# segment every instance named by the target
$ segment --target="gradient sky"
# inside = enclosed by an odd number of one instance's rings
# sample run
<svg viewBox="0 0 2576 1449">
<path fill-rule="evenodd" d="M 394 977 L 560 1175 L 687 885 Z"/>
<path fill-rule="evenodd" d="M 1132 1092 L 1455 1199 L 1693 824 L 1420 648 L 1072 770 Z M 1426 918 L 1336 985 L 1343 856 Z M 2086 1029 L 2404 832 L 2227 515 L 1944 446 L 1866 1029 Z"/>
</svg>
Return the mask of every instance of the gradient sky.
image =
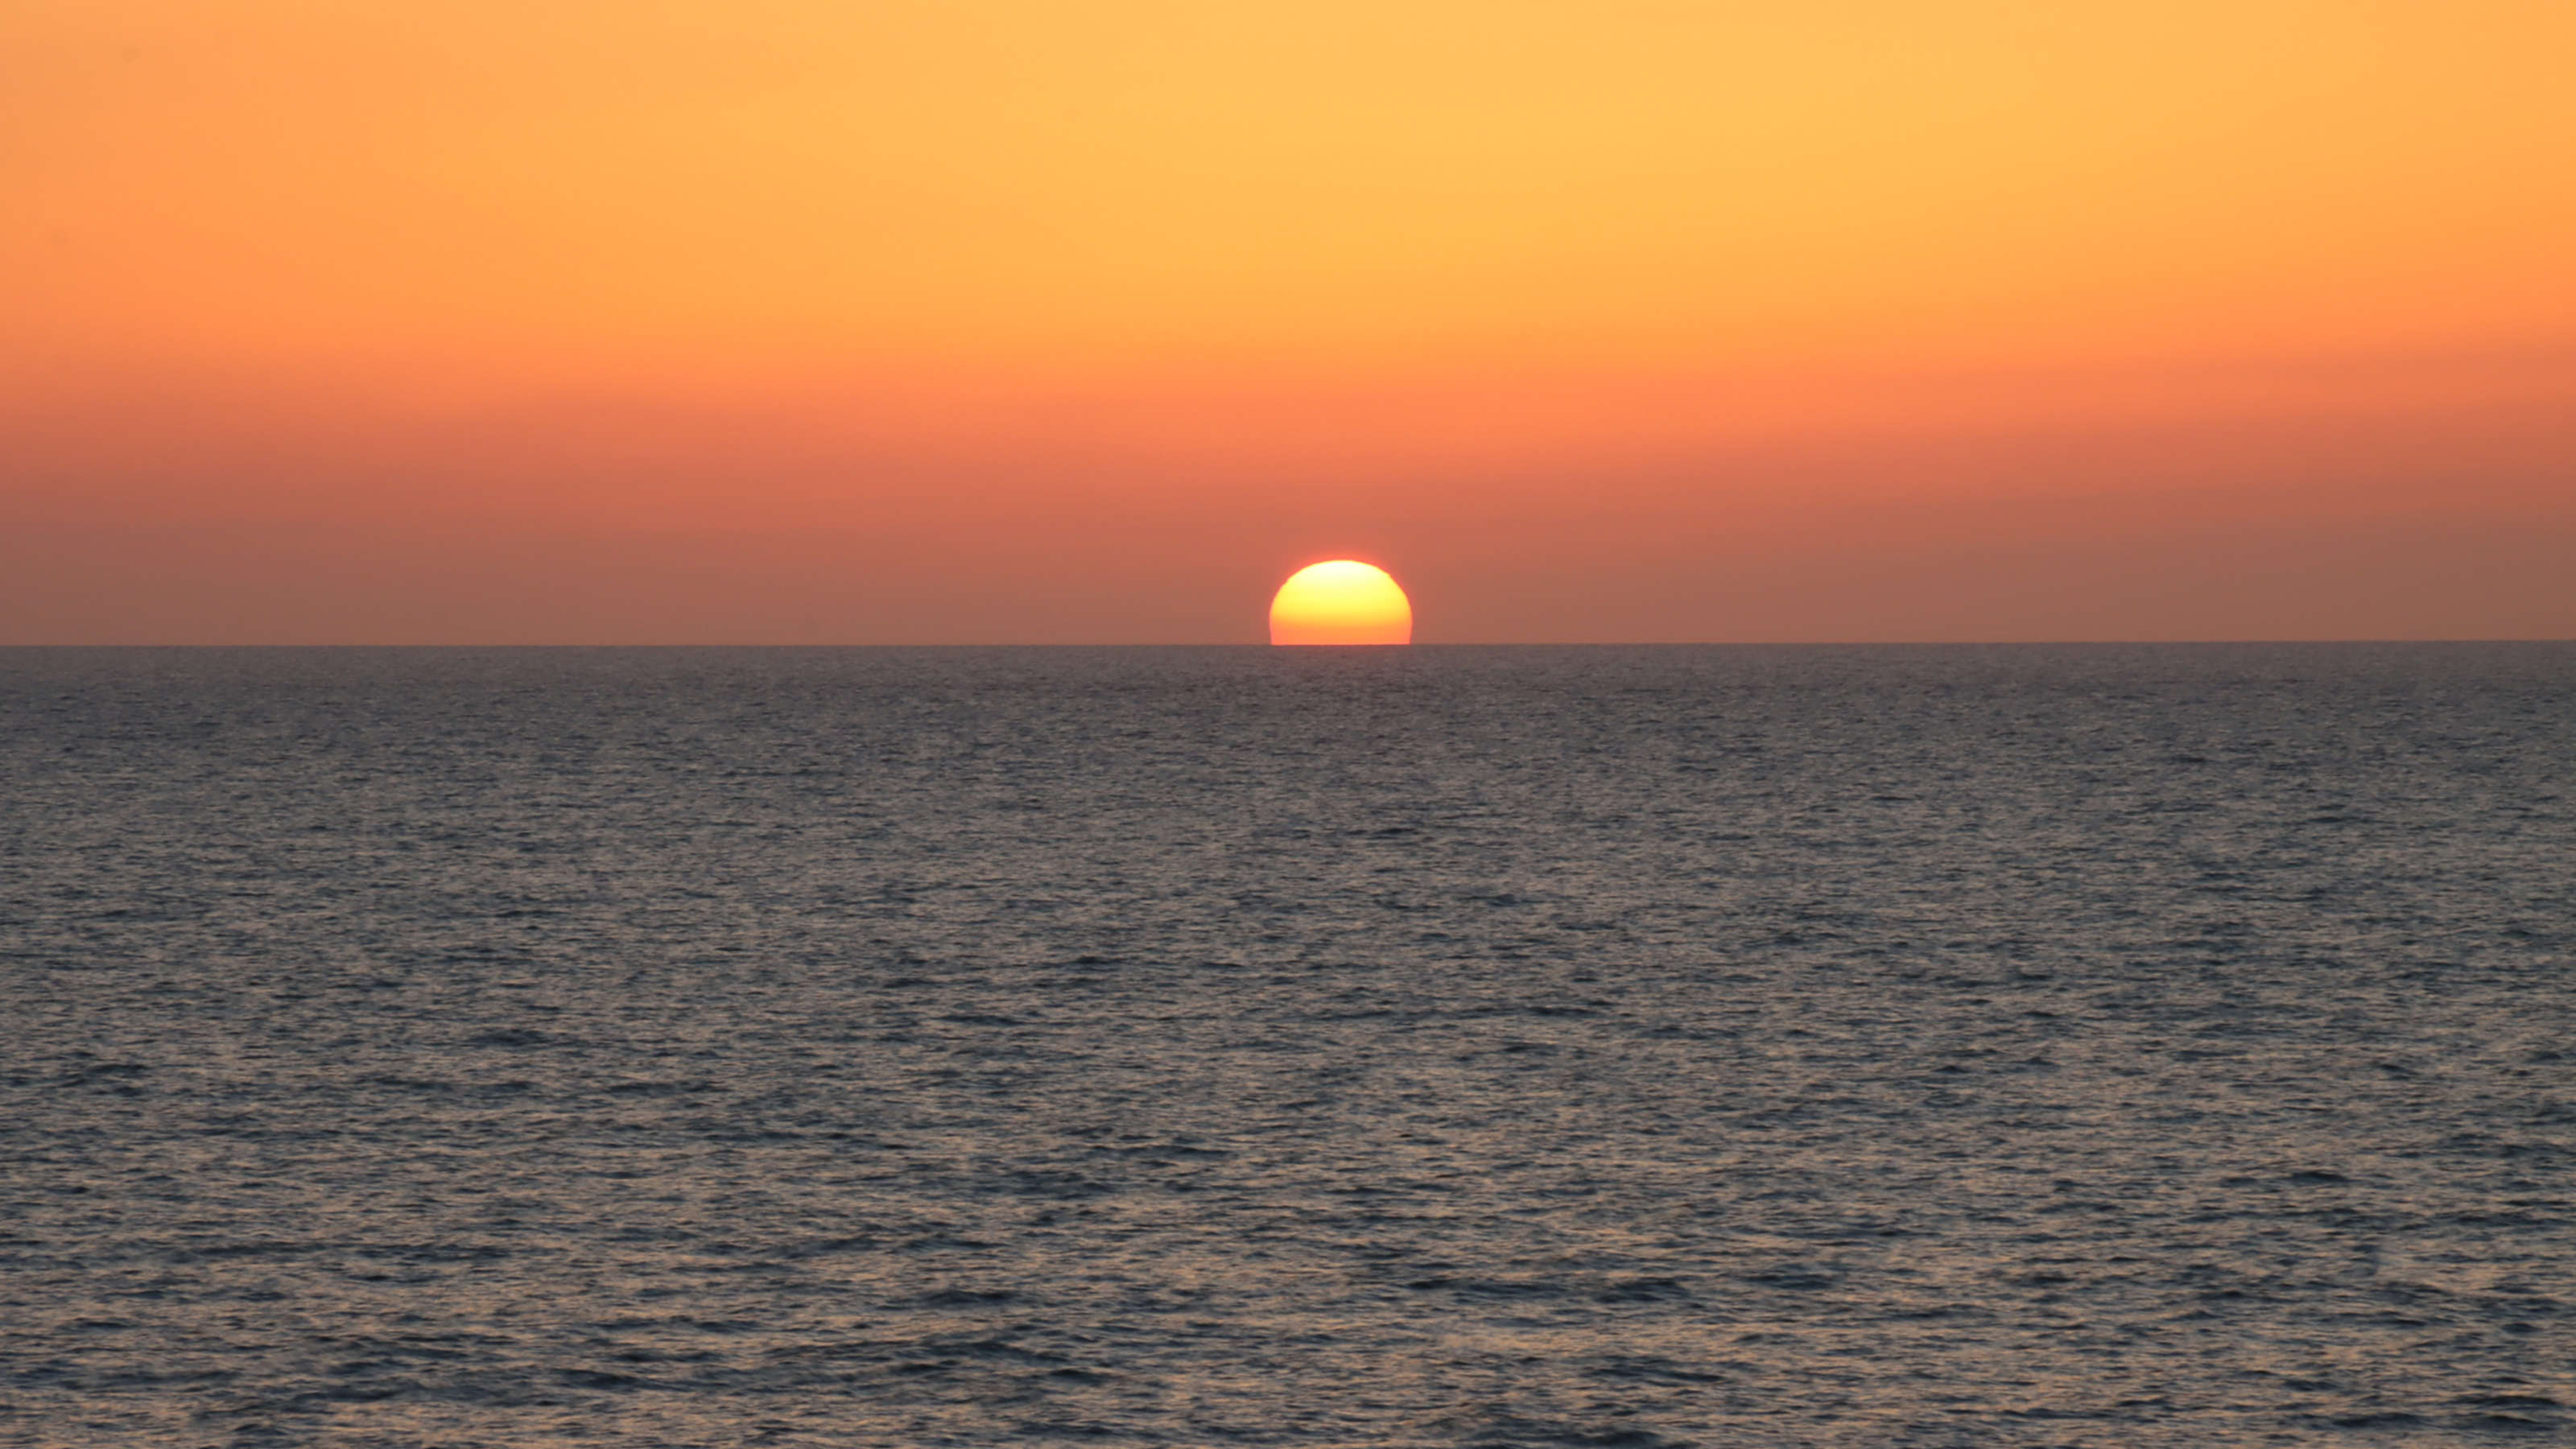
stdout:
<svg viewBox="0 0 2576 1449">
<path fill-rule="evenodd" d="M 895 0 L 721 5 L 709 0 L 236 0 L 225 5 L 13 0 L 0 33 L 0 642 L 1254 642 L 1279 579 L 1327 556 L 1376 560 L 1406 583 L 1422 641 L 2576 637 L 2576 7 L 2559 0 L 1985 0 L 1461 0 Z"/>
</svg>

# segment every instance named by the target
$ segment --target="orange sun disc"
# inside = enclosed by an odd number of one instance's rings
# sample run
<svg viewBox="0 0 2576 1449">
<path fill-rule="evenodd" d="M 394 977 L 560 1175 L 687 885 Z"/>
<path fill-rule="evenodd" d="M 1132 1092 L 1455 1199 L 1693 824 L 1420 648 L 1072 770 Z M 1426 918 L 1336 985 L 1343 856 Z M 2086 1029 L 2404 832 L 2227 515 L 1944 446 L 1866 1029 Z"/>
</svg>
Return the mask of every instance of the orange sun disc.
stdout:
<svg viewBox="0 0 2576 1449">
<path fill-rule="evenodd" d="M 1404 592 L 1383 569 L 1351 560 L 1335 560 L 1304 567 L 1282 584 L 1270 605 L 1270 638 L 1273 645 L 1344 644 L 1410 644 L 1412 633 L 1412 609 Z"/>
</svg>

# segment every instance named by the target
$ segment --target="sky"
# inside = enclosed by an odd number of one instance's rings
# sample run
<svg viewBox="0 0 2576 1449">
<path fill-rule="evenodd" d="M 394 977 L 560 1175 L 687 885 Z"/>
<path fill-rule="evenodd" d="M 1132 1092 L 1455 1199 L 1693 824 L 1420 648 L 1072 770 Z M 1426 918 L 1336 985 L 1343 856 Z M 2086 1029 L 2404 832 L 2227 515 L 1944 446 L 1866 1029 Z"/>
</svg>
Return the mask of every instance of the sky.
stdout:
<svg viewBox="0 0 2576 1449">
<path fill-rule="evenodd" d="M 2559 0 L 1227 0 L 229 0 L 10 0 L 0 36 L 0 643 L 1257 643 L 1278 581 L 1321 558 L 1365 558 L 1405 583 L 1421 642 L 2576 638 L 2576 7 Z"/>
</svg>

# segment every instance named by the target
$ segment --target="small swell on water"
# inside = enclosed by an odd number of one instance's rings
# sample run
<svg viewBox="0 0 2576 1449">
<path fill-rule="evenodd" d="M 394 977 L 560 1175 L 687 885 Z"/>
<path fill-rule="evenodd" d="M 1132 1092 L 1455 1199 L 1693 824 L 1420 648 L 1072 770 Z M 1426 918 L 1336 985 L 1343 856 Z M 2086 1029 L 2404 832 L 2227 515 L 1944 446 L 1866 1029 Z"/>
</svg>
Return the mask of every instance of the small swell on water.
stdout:
<svg viewBox="0 0 2576 1449">
<path fill-rule="evenodd" d="M 0 651 L 0 1196 L 0 1442 L 32 1444 L 2161 1445 L 2564 1442 L 2576 1423 L 2576 992 L 2575 647 L 2460 645 L 2006 649 Z"/>
</svg>

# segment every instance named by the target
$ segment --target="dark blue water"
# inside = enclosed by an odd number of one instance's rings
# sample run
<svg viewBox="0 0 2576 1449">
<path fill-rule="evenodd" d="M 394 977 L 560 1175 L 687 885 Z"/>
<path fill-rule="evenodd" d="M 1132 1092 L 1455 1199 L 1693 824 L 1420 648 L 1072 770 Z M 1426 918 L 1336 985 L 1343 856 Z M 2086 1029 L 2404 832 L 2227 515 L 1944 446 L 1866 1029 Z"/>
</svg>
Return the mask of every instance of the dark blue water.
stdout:
<svg viewBox="0 0 2576 1449">
<path fill-rule="evenodd" d="M 0 1440 L 13 1444 L 2161 1445 L 2564 1442 L 2576 1417 L 2576 646 L 1883 649 L 0 651 Z"/>
</svg>

